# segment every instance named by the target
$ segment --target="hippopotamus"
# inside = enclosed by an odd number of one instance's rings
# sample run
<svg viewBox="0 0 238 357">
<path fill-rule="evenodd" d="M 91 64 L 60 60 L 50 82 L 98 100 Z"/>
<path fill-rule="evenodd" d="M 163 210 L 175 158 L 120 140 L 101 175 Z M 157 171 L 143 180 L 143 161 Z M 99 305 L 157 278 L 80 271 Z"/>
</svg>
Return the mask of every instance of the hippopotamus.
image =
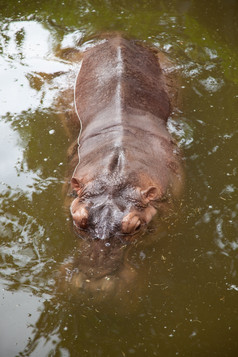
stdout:
<svg viewBox="0 0 238 357">
<path fill-rule="evenodd" d="M 158 51 L 135 40 L 116 35 L 105 38 L 79 55 L 81 66 L 76 78 L 74 88 L 74 103 L 77 120 L 80 124 L 77 141 L 70 153 L 70 167 L 72 171 L 70 181 L 72 197 L 70 209 L 75 231 L 83 240 L 75 257 L 63 265 L 64 279 L 70 282 L 75 287 L 86 287 L 90 290 L 112 290 L 119 281 L 122 285 L 129 282 L 136 274 L 134 269 L 125 259 L 126 245 L 135 240 L 139 233 L 143 231 L 158 211 L 160 215 L 166 214 L 181 193 L 183 185 L 183 168 L 180 150 L 168 130 L 166 123 L 172 112 L 176 91 L 167 73 L 166 62 Z"/>
<path fill-rule="evenodd" d="M 156 212 L 166 210 L 168 203 L 179 195 L 183 182 L 183 173 L 179 149 L 167 129 L 166 122 L 172 111 L 171 91 L 166 81 L 166 77 L 155 52 L 134 40 L 129 40 L 119 36 L 106 39 L 93 47 L 84 52 L 81 67 L 76 79 L 74 93 L 75 109 L 81 125 L 78 141 L 78 152 L 76 152 L 78 163 L 74 170 L 71 180 L 72 191 L 75 197 L 71 205 L 70 209 L 75 228 L 79 235 L 85 235 L 93 239 L 114 239 L 118 237 L 130 239 L 151 221 Z"/>
</svg>

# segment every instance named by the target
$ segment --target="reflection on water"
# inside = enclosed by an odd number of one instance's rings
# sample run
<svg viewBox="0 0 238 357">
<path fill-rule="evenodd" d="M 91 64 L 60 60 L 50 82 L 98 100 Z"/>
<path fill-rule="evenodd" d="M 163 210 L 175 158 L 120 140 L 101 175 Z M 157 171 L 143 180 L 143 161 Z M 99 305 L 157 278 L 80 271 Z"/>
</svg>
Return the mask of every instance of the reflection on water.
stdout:
<svg viewBox="0 0 238 357">
<path fill-rule="evenodd" d="M 14 291 L 14 294 L 12 291 L 2 290 L 0 304 L 1 318 L 4 323 L 0 325 L 1 343 L 1 356 L 14 356 L 16 353 L 16 346 L 18 346 L 18 351 L 23 350 L 29 341 L 28 336 L 29 334 L 28 329 L 30 329 L 32 334 L 34 325 L 37 321 L 41 313 L 39 309 L 42 305 L 43 301 L 47 300 L 47 295 L 44 295 L 40 298 L 35 295 L 22 291 Z M 25 324 L 22 323 L 23 320 Z"/>
<path fill-rule="evenodd" d="M 237 259 L 238 255 L 237 144 L 238 137 L 237 104 L 238 63 L 237 44 L 238 29 L 236 20 L 237 2 L 232 0 L 223 3 L 186 0 L 127 2 L 123 0 L 111 2 L 75 1 L 70 4 L 54 0 L 47 2 L 21 4 L 15 0 L 1 5 L 0 86 L 0 203 L 0 224 L 1 234 L 0 257 L 1 295 L 0 356 L 127 356 L 131 355 L 142 356 L 235 356 L 238 350 L 238 295 Z M 96 295 L 79 288 L 76 292 L 55 289 L 59 269 L 66 258 L 71 259 L 87 248 L 72 234 L 70 221 L 64 207 L 64 199 L 61 193 L 66 167 L 66 152 L 70 143 L 58 115 L 57 97 L 74 79 L 75 65 L 57 56 L 58 48 L 81 46 L 92 33 L 104 30 L 123 30 L 130 35 L 159 47 L 173 60 L 181 76 L 180 87 L 182 104 L 169 121 L 169 128 L 179 143 L 186 159 L 186 190 L 180 210 L 166 220 L 155 219 L 146 234 L 132 246 L 126 249 L 126 260 L 136 273 L 136 279 L 120 292 L 114 289 L 109 301 L 106 294 Z"/>
</svg>

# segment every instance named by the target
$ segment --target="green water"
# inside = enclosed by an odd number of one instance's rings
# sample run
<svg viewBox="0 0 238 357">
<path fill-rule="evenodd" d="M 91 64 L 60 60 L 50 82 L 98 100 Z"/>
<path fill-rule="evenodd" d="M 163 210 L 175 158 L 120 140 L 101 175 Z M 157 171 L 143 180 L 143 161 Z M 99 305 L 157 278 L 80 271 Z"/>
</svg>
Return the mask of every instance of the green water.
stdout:
<svg viewBox="0 0 238 357">
<path fill-rule="evenodd" d="M 237 151 L 238 135 L 238 6 L 237 0 L 211 1 L 173 0 L 163 1 L 76 1 L 0 1 L 0 188 L 0 233 L 0 357 L 25 356 L 162 356 L 210 356 L 238 356 L 238 188 L 237 179 L 238 157 Z M 123 294 L 110 300 L 98 301 L 94 295 L 73 296 L 69 293 L 55 292 L 56 273 L 65 258 L 73 256 L 78 243 L 65 210 L 62 186 L 67 165 L 66 156 L 69 141 L 59 117 L 55 101 L 65 84 L 66 76 L 58 74 L 71 71 L 72 65 L 55 56 L 57 48 L 67 48 L 83 42 L 95 32 L 121 30 L 129 35 L 157 46 L 173 60 L 181 78 L 182 105 L 170 122 L 169 127 L 179 142 L 185 158 L 186 176 L 185 193 L 178 211 L 162 224 L 157 218 L 139 244 L 130 249 L 128 259 L 138 272 L 139 282 L 131 284 Z"/>
</svg>

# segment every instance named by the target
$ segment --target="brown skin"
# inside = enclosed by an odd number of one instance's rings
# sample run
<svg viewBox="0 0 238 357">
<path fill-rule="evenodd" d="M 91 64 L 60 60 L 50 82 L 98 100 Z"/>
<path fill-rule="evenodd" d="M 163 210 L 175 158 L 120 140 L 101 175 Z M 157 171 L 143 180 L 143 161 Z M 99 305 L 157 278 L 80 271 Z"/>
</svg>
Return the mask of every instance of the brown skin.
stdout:
<svg viewBox="0 0 238 357">
<path fill-rule="evenodd" d="M 107 239 L 119 236 L 128 237 L 138 232 L 140 228 L 148 224 L 159 208 L 163 209 L 164 203 L 179 195 L 182 185 L 182 171 L 179 150 L 167 130 L 166 123 L 172 109 L 169 89 L 164 75 L 159 63 L 158 58 L 153 51 L 136 43 L 116 36 L 90 49 L 84 53 L 82 65 L 76 81 L 75 92 L 75 105 L 82 124 L 82 132 L 79 138 L 79 162 L 74 172 L 71 182 L 72 189 L 76 196 L 71 205 L 71 213 L 75 227 L 79 234 L 87 234 L 90 238 Z"/>
<path fill-rule="evenodd" d="M 71 191 L 75 198 L 69 204 L 76 234 L 87 239 L 80 241 L 79 250 L 74 258 L 61 267 L 61 286 L 66 285 L 77 289 L 82 288 L 90 292 L 99 291 L 109 293 L 122 291 L 132 280 L 136 280 L 137 273 L 127 260 L 127 255 L 136 234 L 145 228 L 157 211 L 162 215 L 167 213 L 180 194 L 183 182 L 183 172 L 179 150 L 167 129 L 166 122 L 172 110 L 172 105 L 175 101 L 176 93 L 171 77 L 165 74 L 168 67 L 166 58 L 160 54 L 131 40 L 127 40 L 119 36 L 114 36 L 79 55 L 82 65 L 76 81 L 74 98 L 76 110 L 82 126 L 78 141 L 74 141 L 69 151 L 70 170 L 74 170 L 71 180 Z M 69 91 L 61 100 L 66 109 L 73 94 Z M 79 122 L 73 114 L 66 122 L 76 127 Z M 77 59 L 75 52 L 73 57 Z M 73 134 L 70 138 L 75 139 Z"/>
</svg>

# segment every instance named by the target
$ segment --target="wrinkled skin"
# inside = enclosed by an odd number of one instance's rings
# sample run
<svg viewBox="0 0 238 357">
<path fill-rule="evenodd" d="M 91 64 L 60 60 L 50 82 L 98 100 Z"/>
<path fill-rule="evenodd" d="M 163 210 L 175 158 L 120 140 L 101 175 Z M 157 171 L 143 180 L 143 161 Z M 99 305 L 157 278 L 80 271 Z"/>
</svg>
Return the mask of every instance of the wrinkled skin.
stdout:
<svg viewBox="0 0 238 357">
<path fill-rule="evenodd" d="M 78 75 L 75 88 L 75 104 L 77 112 L 82 124 L 82 132 L 79 138 L 79 162 L 74 172 L 71 182 L 72 189 L 76 197 L 71 205 L 71 213 L 75 226 L 79 233 L 87 233 L 91 238 L 108 239 L 118 236 L 130 236 L 139 231 L 141 227 L 148 224 L 158 209 L 162 207 L 164 202 L 178 195 L 182 185 L 182 172 L 179 153 L 178 149 L 166 128 L 166 121 L 171 112 L 171 102 L 165 77 L 160 67 L 158 59 L 152 51 L 140 45 L 117 36 L 109 39 L 85 52 L 81 69 Z"/>
<path fill-rule="evenodd" d="M 107 39 L 85 51 L 82 56 L 82 65 L 76 80 L 74 95 L 76 112 L 81 125 L 77 149 L 77 143 L 73 145 L 70 155 L 71 166 L 74 170 L 71 180 L 71 191 L 74 197 L 70 205 L 70 209 L 76 233 L 87 240 L 80 242 L 79 252 L 72 261 L 66 263 L 62 268 L 63 278 L 73 287 L 91 290 L 113 291 L 116 285 L 128 284 L 135 278 L 136 272 L 125 259 L 124 243 L 133 241 L 137 233 L 145 228 L 157 212 L 162 215 L 167 213 L 181 193 L 183 182 L 183 172 L 179 150 L 167 129 L 166 122 L 171 113 L 176 94 L 172 83 L 166 73 L 166 66 L 162 65 L 159 54 L 131 40 L 127 40 L 119 36 L 106 38 Z"/>
<path fill-rule="evenodd" d="M 154 194 L 153 186 L 143 193 L 137 188 L 127 185 L 124 188 L 120 183 L 121 178 L 114 177 L 114 179 L 105 177 L 103 182 L 97 181 L 95 182 L 82 192 L 78 189 L 76 197 L 71 206 L 71 213 L 77 230 L 81 231 L 87 231 L 89 236 L 101 239 L 105 239 L 119 237 L 127 238 L 138 232 L 142 226 L 149 222 L 156 211 L 153 205 L 149 205 L 149 200 L 148 196 Z M 72 180 L 74 187 L 77 187 L 78 182 L 74 179 Z M 109 181 L 107 186 L 105 182 Z M 113 185 L 110 188 L 109 184 Z"/>
</svg>

